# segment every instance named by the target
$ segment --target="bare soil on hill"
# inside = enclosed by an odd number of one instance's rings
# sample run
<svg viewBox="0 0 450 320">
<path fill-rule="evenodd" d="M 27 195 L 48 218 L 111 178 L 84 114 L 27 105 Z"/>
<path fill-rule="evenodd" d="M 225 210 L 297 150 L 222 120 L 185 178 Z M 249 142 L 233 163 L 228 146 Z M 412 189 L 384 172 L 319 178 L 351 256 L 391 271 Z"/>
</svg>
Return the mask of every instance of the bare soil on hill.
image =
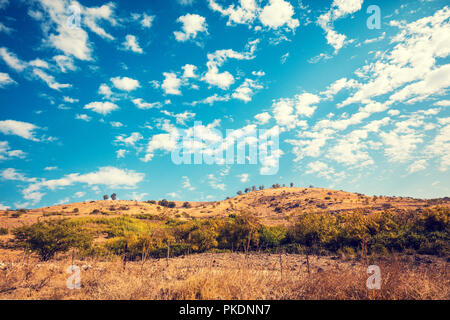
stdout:
<svg viewBox="0 0 450 320">
<path fill-rule="evenodd" d="M 15 217 L 14 212 L 0 211 L 0 227 L 12 228 L 49 219 L 56 219 L 64 217 L 81 217 L 97 215 L 117 216 L 124 215 L 150 214 L 165 218 L 174 217 L 182 219 L 194 218 L 224 217 L 244 211 L 254 213 L 262 223 L 269 225 L 287 224 L 289 219 L 303 212 L 314 211 L 346 212 L 359 209 L 368 212 L 379 212 L 387 209 L 399 212 L 410 210 L 422 210 L 427 207 L 436 205 L 445 206 L 450 206 L 450 198 L 427 200 L 404 197 L 370 196 L 337 190 L 321 188 L 296 188 L 282 187 L 253 191 L 220 201 L 206 202 L 189 202 L 190 208 L 183 207 L 184 201 L 174 201 L 177 207 L 169 208 L 143 201 L 121 200 L 107 200 L 89 201 L 59 205 L 27 210 L 18 217 Z"/>
</svg>

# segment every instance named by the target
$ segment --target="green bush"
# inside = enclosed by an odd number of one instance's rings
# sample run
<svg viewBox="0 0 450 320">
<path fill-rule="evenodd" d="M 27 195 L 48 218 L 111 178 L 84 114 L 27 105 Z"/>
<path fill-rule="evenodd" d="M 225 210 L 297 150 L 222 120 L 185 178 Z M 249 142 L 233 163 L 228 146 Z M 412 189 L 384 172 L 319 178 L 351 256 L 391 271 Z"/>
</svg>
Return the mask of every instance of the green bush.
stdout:
<svg viewBox="0 0 450 320">
<path fill-rule="evenodd" d="M 282 242 L 286 239 L 287 233 L 287 229 L 283 227 L 272 227 L 262 226 L 260 230 L 260 244 L 265 248 L 271 248 L 276 247 L 282 244 Z"/>
<path fill-rule="evenodd" d="M 13 231 L 16 243 L 26 249 L 39 254 L 41 260 L 50 260 L 57 252 L 65 252 L 72 248 L 87 249 L 90 247 L 92 240 L 92 236 L 85 232 L 75 227 L 60 221 L 56 222 L 52 221 L 40 222 L 29 226 L 25 226 L 17 228 Z"/>
<path fill-rule="evenodd" d="M 0 235 L 5 235 L 9 234 L 9 232 L 8 228 L 1 227 L 0 230 Z"/>
</svg>

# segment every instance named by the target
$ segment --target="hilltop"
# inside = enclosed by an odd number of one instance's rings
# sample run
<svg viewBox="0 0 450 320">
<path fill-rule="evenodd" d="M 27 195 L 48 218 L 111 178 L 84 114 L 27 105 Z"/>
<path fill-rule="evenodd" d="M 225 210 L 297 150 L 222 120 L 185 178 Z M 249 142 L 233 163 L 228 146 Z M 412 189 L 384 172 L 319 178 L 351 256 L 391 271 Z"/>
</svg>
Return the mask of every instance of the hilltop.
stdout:
<svg viewBox="0 0 450 320">
<path fill-rule="evenodd" d="M 427 200 L 404 197 L 372 196 L 366 196 L 362 194 L 323 188 L 307 188 L 281 187 L 252 191 L 220 201 L 206 202 L 188 202 L 187 208 L 184 201 L 174 201 L 176 207 L 170 208 L 159 205 L 157 201 L 107 200 L 87 201 L 19 211 L 15 214 L 17 218 L 13 219 L 14 211 L 10 211 L 10 215 L 4 215 L 5 211 L 0 211 L 0 226 L 4 225 L 10 227 L 33 223 L 39 220 L 50 219 L 60 217 L 79 217 L 95 215 L 108 215 L 108 216 L 145 214 L 159 216 L 166 218 L 174 217 L 185 219 L 193 217 L 198 218 L 223 217 L 243 211 L 251 212 L 257 215 L 260 220 L 266 224 L 284 224 L 289 218 L 304 212 L 315 211 L 328 211 L 332 213 L 338 213 L 360 209 L 369 212 L 379 212 L 387 209 L 398 212 L 413 210 L 421 210 L 426 207 L 437 205 L 450 206 L 450 199 L 446 198 Z"/>
</svg>

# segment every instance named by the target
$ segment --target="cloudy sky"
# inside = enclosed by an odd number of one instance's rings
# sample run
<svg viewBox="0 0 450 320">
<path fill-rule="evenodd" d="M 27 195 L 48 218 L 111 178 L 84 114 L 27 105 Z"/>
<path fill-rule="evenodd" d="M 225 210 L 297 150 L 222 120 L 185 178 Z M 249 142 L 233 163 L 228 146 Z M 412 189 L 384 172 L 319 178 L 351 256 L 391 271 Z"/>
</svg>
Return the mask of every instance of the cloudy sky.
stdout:
<svg viewBox="0 0 450 320">
<path fill-rule="evenodd" d="M 119 199 L 221 200 L 249 186 L 293 182 L 297 186 L 314 185 L 374 195 L 392 195 L 430 198 L 450 195 L 450 95 L 450 9 L 447 1 L 279 0 L 170 0 L 136 1 L 0 0 L 0 208 L 30 208 L 62 203 L 99 199 L 105 194 L 117 193 Z M 219 155 L 233 143 L 232 137 L 249 145 L 265 146 L 269 152 L 254 163 L 223 160 Z M 215 155 L 213 163 L 179 164 L 171 156 L 182 144 L 183 137 L 193 136 L 202 138 L 187 149 L 201 155 Z M 264 132 L 276 140 L 263 140 Z"/>
</svg>

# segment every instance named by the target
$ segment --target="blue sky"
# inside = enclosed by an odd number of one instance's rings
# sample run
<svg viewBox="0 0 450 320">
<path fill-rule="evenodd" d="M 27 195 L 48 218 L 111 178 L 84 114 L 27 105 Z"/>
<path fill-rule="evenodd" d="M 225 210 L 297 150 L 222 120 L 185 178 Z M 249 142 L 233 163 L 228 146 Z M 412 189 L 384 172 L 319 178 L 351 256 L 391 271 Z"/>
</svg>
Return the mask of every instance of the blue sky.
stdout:
<svg viewBox="0 0 450 320">
<path fill-rule="evenodd" d="M 161 199 L 201 201 L 220 200 L 250 186 L 294 183 L 297 187 L 311 185 L 364 193 L 430 198 L 450 195 L 450 137 L 449 97 L 450 75 L 450 10 L 446 1 L 383 1 L 341 0 L 327 1 L 259 0 L 88 1 L 42 0 L 0 1 L 0 208 L 30 208 L 102 198 L 103 194 L 117 193 L 119 199 Z M 217 156 L 213 164 L 175 164 L 171 155 L 181 147 L 204 156 L 221 154 L 228 142 L 227 131 L 250 146 L 267 147 L 267 156 L 258 154 L 257 164 L 224 161 Z M 380 9 L 380 28 L 369 28 L 373 11 L 366 11 L 373 4 Z M 200 141 L 188 149 L 181 139 L 194 133 Z M 264 131 L 274 140 L 264 142 Z"/>
</svg>

